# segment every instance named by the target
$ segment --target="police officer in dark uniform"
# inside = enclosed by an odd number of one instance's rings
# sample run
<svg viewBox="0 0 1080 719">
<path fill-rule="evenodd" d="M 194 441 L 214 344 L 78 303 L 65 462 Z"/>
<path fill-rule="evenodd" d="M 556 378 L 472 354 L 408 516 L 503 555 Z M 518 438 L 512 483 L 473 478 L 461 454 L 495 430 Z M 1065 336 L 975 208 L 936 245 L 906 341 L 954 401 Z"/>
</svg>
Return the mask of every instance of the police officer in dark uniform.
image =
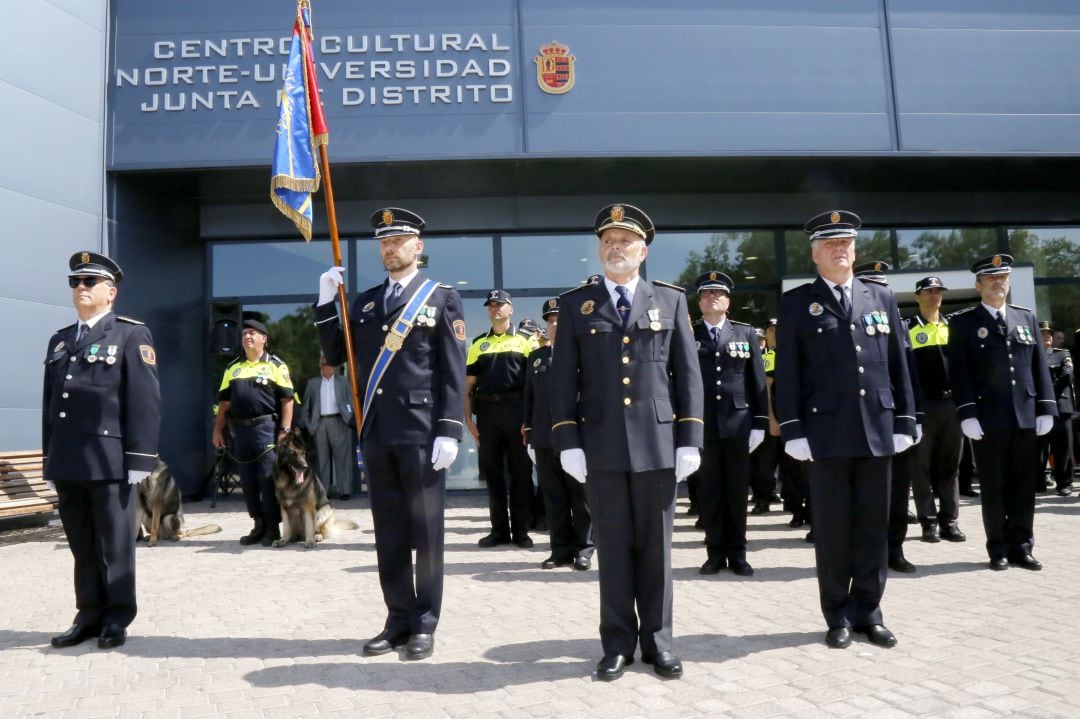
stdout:
<svg viewBox="0 0 1080 719">
<path fill-rule="evenodd" d="M 862 221 L 854 213 L 836 210 L 818 215 L 805 224 L 819 278 L 783 294 L 779 315 L 776 376 L 778 416 L 787 454 L 806 462 L 812 502 L 815 551 L 821 607 L 829 628 L 825 643 L 837 649 L 851 645 L 850 630 L 863 633 L 872 643 L 884 647 L 894 646 L 897 638 L 883 625 L 880 605 L 887 574 L 887 530 L 892 456 L 913 445 L 915 433 L 914 402 L 902 337 L 902 326 L 895 298 L 888 288 L 853 277 L 854 241 Z"/>
<path fill-rule="evenodd" d="M 561 296 L 559 338 L 553 360 L 551 389 L 552 439 L 565 472 L 587 485 L 600 564 L 600 632 L 604 655 L 597 667 L 597 678 L 608 682 L 621 676 L 640 642 L 643 660 L 663 677 L 676 678 L 682 675 L 682 664 L 672 652 L 672 584 L 670 551 L 677 482 L 699 469 L 703 428 L 701 379 L 685 296 L 681 289 L 664 283 L 640 281 L 639 269 L 655 233 L 652 221 L 639 208 L 619 203 L 602 209 L 594 222 L 605 279 L 570 291 Z"/>
<path fill-rule="evenodd" d="M 1072 492 L 1072 481 L 1074 465 L 1072 417 L 1075 406 L 1074 392 L 1072 383 L 1074 371 L 1073 363 L 1070 352 L 1062 348 L 1053 347 L 1054 332 L 1049 321 L 1041 321 L 1040 332 L 1052 383 L 1058 406 L 1058 415 L 1049 434 L 1040 438 L 1040 467 L 1045 467 L 1049 458 L 1053 458 L 1053 472 L 1058 496 L 1069 496 Z"/>
<path fill-rule="evenodd" d="M 363 292 L 354 302 L 350 319 L 362 408 L 360 436 L 369 485 L 380 583 L 388 613 L 382 632 L 363 644 L 364 655 L 381 655 L 404 645 L 406 659 L 419 660 L 432 655 L 443 595 L 445 475 L 458 454 L 464 408 L 465 325 L 460 297 L 451 286 L 432 282 L 419 273 L 418 264 L 424 245 L 420 235 L 425 223 L 417 214 L 398 208 L 383 208 L 371 216 L 388 280 Z M 343 278 L 343 267 L 334 267 L 322 276 L 315 314 L 322 351 L 331 364 L 345 363 L 346 351 L 334 300 Z"/>
<path fill-rule="evenodd" d="M 523 398 L 528 355 L 537 346 L 532 337 L 518 332 L 511 321 L 513 310 L 510 294 L 500 289 L 492 289 L 484 302 L 491 322 L 491 329 L 475 338 L 468 349 L 466 367 L 465 424 L 478 443 L 480 472 L 488 491 L 491 532 L 479 540 L 479 546 L 484 547 L 513 543 L 522 548 L 530 548 L 534 544 L 529 536 L 532 471 L 520 431 L 524 418 Z"/>
<path fill-rule="evenodd" d="M 559 298 L 553 296 L 544 303 L 542 319 L 546 321 L 548 343 L 530 354 L 524 397 L 524 433 L 528 453 L 536 467 L 546 511 L 550 539 L 551 555 L 540 564 L 543 569 L 572 565 L 577 570 L 589 570 L 594 551 L 591 516 L 584 486 L 564 472 L 551 443 L 550 372 L 553 350 L 557 335 L 559 312 Z"/>
<path fill-rule="evenodd" d="M 1050 433 L 1058 411 L 1044 353 L 1039 344 L 1037 320 L 1032 310 L 1006 303 L 1013 257 L 999 253 L 976 261 L 971 267 L 982 302 L 952 315 L 947 350 L 956 409 L 964 435 L 971 439 L 982 491 L 982 513 L 991 570 L 1005 570 L 1012 563 L 1031 570 L 1041 570 L 1042 564 L 1032 556 L 1035 479 L 1040 472 L 1036 436 Z"/>
<path fill-rule="evenodd" d="M 68 280 L 79 322 L 58 330 L 49 340 L 45 361 L 43 411 L 44 478 L 56 487 L 59 513 L 73 559 L 77 614 L 70 629 L 50 641 L 54 647 L 72 646 L 96 636 L 99 648 L 113 648 L 126 643 L 126 628 L 136 615 L 135 555 L 137 484 L 155 468 L 162 410 L 155 351 L 150 332 L 141 322 L 114 314 L 112 308 L 123 273 L 117 263 L 102 254 L 86 251 L 76 253 L 70 258 Z"/>
<path fill-rule="evenodd" d="M 267 351 L 268 331 L 263 322 L 247 318 L 243 323 L 241 342 L 245 354 L 226 367 L 218 394 L 218 409 L 213 430 L 213 445 L 218 448 L 225 447 L 224 427 L 227 420 L 232 434 L 231 450 L 235 458 L 247 510 L 254 523 L 252 531 L 240 539 L 242 546 L 261 542 L 263 546 L 269 546 L 280 537 L 280 510 L 276 499 L 272 476 L 276 441 L 291 429 L 294 404 L 294 390 L 286 363 Z"/>
<path fill-rule="evenodd" d="M 696 283 L 702 317 L 693 327 L 703 387 L 704 407 L 704 444 L 698 476 L 698 500 L 703 527 L 706 533 L 707 559 L 700 569 L 701 574 L 716 574 L 728 565 L 737 576 L 751 576 L 754 570 L 746 559 L 746 505 L 751 473 L 750 454 L 762 443 L 768 424 L 768 417 L 764 368 L 757 336 L 750 325 L 728 318 L 733 282 L 729 276 L 720 271 L 706 271 L 698 277 Z"/>
</svg>

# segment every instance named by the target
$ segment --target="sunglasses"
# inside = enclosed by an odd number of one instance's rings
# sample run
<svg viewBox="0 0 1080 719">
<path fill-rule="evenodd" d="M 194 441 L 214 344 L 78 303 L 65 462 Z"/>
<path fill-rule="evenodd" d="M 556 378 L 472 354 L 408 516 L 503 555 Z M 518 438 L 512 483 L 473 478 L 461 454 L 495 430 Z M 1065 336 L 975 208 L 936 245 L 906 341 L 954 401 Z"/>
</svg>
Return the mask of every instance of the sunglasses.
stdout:
<svg viewBox="0 0 1080 719">
<path fill-rule="evenodd" d="M 107 279 L 103 277 L 93 276 L 87 277 L 69 277 L 68 280 L 69 287 L 73 289 L 78 287 L 81 284 L 88 288 L 92 288 L 100 282 L 107 282 Z"/>
</svg>

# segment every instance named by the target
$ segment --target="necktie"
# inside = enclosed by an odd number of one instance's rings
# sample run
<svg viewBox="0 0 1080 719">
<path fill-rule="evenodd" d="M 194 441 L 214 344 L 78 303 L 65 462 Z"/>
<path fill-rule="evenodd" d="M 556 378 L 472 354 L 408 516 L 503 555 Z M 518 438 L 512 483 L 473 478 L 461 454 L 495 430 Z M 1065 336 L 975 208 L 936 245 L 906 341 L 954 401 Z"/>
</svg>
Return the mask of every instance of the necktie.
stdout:
<svg viewBox="0 0 1080 719">
<path fill-rule="evenodd" d="M 86 335 L 89 327 L 85 324 L 80 322 L 78 327 L 76 339 L 76 345 L 80 344 Z"/>
<path fill-rule="evenodd" d="M 629 314 L 631 308 L 631 304 L 628 297 L 628 289 L 624 286 L 619 285 L 615 289 L 619 296 L 616 305 L 616 309 L 622 321 L 623 327 L 625 327 Z"/>
<path fill-rule="evenodd" d="M 396 305 L 402 291 L 402 285 L 398 282 L 394 282 L 391 289 L 391 293 L 385 303 L 385 310 L 388 311 L 392 307 Z"/>
<path fill-rule="evenodd" d="M 720 330 L 718 327 L 714 327 L 710 330 L 715 348 L 720 348 Z"/>
<path fill-rule="evenodd" d="M 1004 318 L 1000 310 L 996 312 L 995 320 L 996 318 L 997 331 L 1003 336 L 1007 334 L 1007 326 Z"/>
<path fill-rule="evenodd" d="M 845 318 L 850 318 L 851 310 L 850 302 L 847 295 L 847 290 L 846 286 L 837 284 L 835 288 L 839 294 L 839 301 L 842 312 Z"/>
</svg>

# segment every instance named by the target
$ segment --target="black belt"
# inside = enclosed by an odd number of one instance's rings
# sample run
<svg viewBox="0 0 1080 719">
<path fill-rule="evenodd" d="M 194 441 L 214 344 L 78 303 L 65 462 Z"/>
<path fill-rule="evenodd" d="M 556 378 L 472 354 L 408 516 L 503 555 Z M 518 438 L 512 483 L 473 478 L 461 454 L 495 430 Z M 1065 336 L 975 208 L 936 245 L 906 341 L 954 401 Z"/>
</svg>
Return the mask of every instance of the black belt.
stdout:
<svg viewBox="0 0 1080 719">
<path fill-rule="evenodd" d="M 320 417 L 331 417 L 340 416 L 340 413 L 331 413 L 327 414 L 321 414 Z"/>
<path fill-rule="evenodd" d="M 229 418 L 232 425 L 246 427 L 259 425 L 268 422 L 276 421 L 276 415 L 272 414 L 266 414 L 250 418 Z"/>
<path fill-rule="evenodd" d="M 495 402 L 505 401 L 523 398 L 523 393 L 520 391 L 513 391 L 515 392 L 477 394 L 477 400 Z"/>
</svg>

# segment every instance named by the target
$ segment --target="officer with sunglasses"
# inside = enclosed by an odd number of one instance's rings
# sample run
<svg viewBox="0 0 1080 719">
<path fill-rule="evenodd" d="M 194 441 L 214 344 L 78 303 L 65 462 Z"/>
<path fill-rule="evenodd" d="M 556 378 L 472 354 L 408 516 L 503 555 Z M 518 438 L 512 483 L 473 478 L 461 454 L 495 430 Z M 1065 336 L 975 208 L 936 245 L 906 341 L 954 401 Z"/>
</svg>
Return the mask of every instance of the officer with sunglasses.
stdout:
<svg viewBox="0 0 1080 719">
<path fill-rule="evenodd" d="M 56 487 L 60 517 L 74 560 L 74 579 L 77 613 L 70 629 L 50 641 L 55 648 L 73 646 L 96 636 L 99 649 L 117 648 L 126 642 L 126 628 L 136 616 L 135 555 L 137 484 L 153 470 L 157 460 L 161 407 L 156 355 L 150 332 L 143 323 L 113 313 L 113 306 L 123 273 L 118 264 L 104 255 L 87 251 L 75 253 L 70 259 L 68 280 L 79 321 L 57 331 L 49 341 L 45 358 L 43 424 L 44 478 Z"/>
</svg>

